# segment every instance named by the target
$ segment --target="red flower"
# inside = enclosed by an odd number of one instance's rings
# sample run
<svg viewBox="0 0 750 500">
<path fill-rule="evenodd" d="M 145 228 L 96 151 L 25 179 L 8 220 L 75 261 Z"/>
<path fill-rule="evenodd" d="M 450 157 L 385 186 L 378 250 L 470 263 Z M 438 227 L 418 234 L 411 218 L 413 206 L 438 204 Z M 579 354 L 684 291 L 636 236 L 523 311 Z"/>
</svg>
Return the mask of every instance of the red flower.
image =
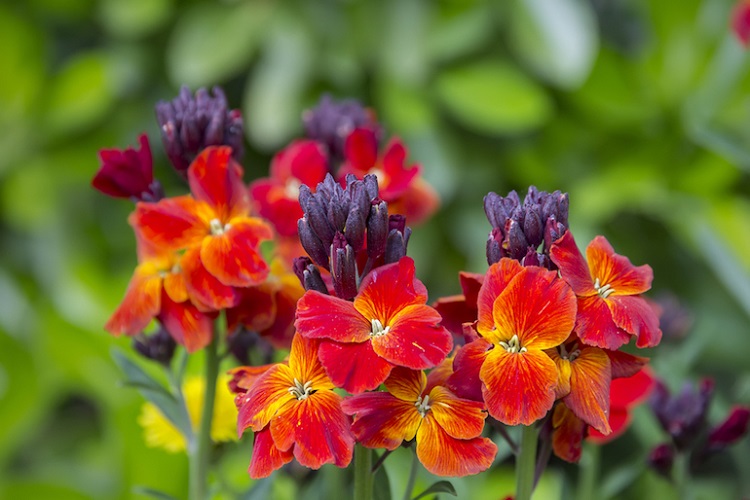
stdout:
<svg viewBox="0 0 750 500">
<path fill-rule="evenodd" d="M 333 391 L 334 385 L 326 375 L 316 355 L 319 342 L 294 335 L 288 364 L 279 363 L 267 370 L 253 382 L 244 397 L 239 399 L 238 430 L 240 434 L 249 427 L 256 433 L 249 473 L 252 478 L 264 477 L 291 460 L 293 455 L 301 465 L 316 469 L 327 463 L 332 463 L 340 467 L 346 467 L 351 461 L 354 443 L 348 418 L 341 409 L 342 398 Z"/>
<path fill-rule="evenodd" d="M 445 370 L 433 370 L 427 378 L 423 372 L 396 366 L 385 383 L 388 392 L 371 392 L 350 397 L 344 400 L 342 407 L 346 413 L 355 416 L 352 430 L 358 441 L 367 447 L 394 450 L 404 441 L 416 439 L 416 452 L 419 459 L 429 472 L 442 476 L 464 476 L 481 472 L 490 467 L 497 451 L 496 445 L 489 439 L 480 437 L 486 416 L 481 403 L 459 398 L 444 386 Z"/>
<path fill-rule="evenodd" d="M 655 381 L 649 369 L 642 369 L 632 376 L 613 379 L 610 388 L 610 409 L 609 422 L 612 432 L 606 436 L 594 429 L 589 429 L 589 439 L 596 443 L 605 443 L 615 439 L 624 433 L 630 423 L 632 409 L 646 400 L 649 396 L 654 387 Z"/>
<path fill-rule="evenodd" d="M 185 251 L 179 264 L 185 274 L 186 284 L 191 299 L 207 309 L 221 309 L 235 306 L 240 298 L 233 287 L 245 287 L 263 283 L 268 273 L 268 266 L 258 250 L 259 243 L 272 237 L 271 228 L 260 219 L 249 216 L 250 204 L 248 193 L 242 181 L 242 168 L 231 159 L 231 149 L 227 147 L 208 147 L 200 154 L 188 169 L 188 181 L 193 195 L 164 199 L 156 203 L 139 203 L 130 221 L 149 243 L 164 250 Z"/>
<path fill-rule="evenodd" d="M 445 297 L 437 300 L 434 306 L 437 311 L 441 314 L 442 320 L 441 324 L 456 336 L 464 336 L 469 329 L 468 336 L 471 338 L 466 341 L 473 340 L 476 334 L 471 328 L 465 328 L 466 324 L 475 322 L 477 318 L 478 310 L 477 302 L 478 296 L 484 277 L 483 275 L 479 274 L 464 272 L 459 272 L 459 280 L 464 294 Z"/>
<path fill-rule="evenodd" d="M 739 0 L 732 11 L 731 22 L 732 29 L 740 42 L 746 48 L 750 43 L 750 1 L 746 0 Z"/>
<path fill-rule="evenodd" d="M 140 150 L 136 150 L 129 147 L 124 150 L 114 149 L 103 149 L 99 151 L 99 156 L 101 165 L 100 169 L 92 180 L 92 186 L 104 194 L 117 198 L 128 198 L 146 201 L 156 201 L 162 197 L 161 185 L 153 180 L 152 156 L 147 136 L 142 133 L 139 137 Z"/>
<path fill-rule="evenodd" d="M 651 347 L 658 344 L 662 336 L 657 316 L 641 294 L 650 289 L 653 276 L 651 267 L 647 265 L 637 267 L 632 265 L 626 257 L 618 255 L 604 237 L 598 235 L 587 247 L 588 266 L 578 249 L 571 233 L 567 231 L 563 237 L 551 246 L 551 258 L 559 268 L 562 276 L 570 285 L 578 298 L 578 311 L 575 329 L 580 339 L 587 344 L 614 350 L 627 343 L 632 336 L 637 336 L 637 347 Z"/>
<path fill-rule="evenodd" d="M 293 143 L 283 150 L 276 154 L 271 164 L 270 171 L 270 177 L 256 180 L 249 186 L 251 198 L 255 201 L 259 215 L 271 222 L 279 234 L 283 236 L 297 236 L 297 221 L 304 215 L 298 200 L 299 196 L 299 187 L 304 184 L 314 191 L 316 186 L 323 181 L 328 170 L 328 160 L 320 144 L 311 140 L 301 140 Z"/>
<path fill-rule="evenodd" d="M 405 256 L 399 262 L 376 268 L 363 279 L 354 301 L 350 302 L 314 291 L 307 291 L 298 303 L 296 327 L 299 334 L 309 338 L 325 339 L 320 346 L 320 360 L 334 383 L 352 393 L 358 393 L 376 388 L 385 381 L 394 366 L 402 366 L 417 370 L 431 368 L 443 361 L 452 348 L 451 334 L 437 324 L 442 320 L 436 310 L 426 304 L 427 292 L 424 286 L 415 276 L 414 261 Z"/>
</svg>

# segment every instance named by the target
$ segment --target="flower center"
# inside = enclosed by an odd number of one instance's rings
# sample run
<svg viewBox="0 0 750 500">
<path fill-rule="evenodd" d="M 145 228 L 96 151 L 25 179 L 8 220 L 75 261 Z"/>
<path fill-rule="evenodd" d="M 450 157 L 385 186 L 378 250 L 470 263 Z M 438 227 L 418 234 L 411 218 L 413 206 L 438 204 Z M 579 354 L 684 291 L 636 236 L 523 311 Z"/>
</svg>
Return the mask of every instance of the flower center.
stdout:
<svg viewBox="0 0 750 500">
<path fill-rule="evenodd" d="M 527 348 L 520 345 L 520 341 L 517 334 L 514 334 L 512 338 L 507 342 L 499 342 L 499 345 L 504 348 L 507 352 L 512 353 L 523 353 L 527 352 Z"/>
<path fill-rule="evenodd" d="M 210 227 L 210 231 L 213 236 L 218 236 L 223 234 L 231 228 L 230 224 L 223 225 L 219 219 L 214 218 L 209 222 Z"/>
<path fill-rule="evenodd" d="M 370 336 L 373 337 L 379 337 L 385 335 L 389 332 L 390 328 L 389 326 L 383 327 L 382 323 L 377 319 L 372 319 L 371 322 L 372 328 Z"/>
<path fill-rule="evenodd" d="M 581 352 L 579 348 L 577 343 L 572 346 L 572 350 L 568 351 L 563 344 L 559 346 L 559 351 L 561 358 L 572 362 L 574 360 L 579 356 Z"/>
<path fill-rule="evenodd" d="M 600 297 L 605 298 L 612 294 L 615 290 L 613 289 L 611 284 L 607 284 L 603 285 L 600 284 L 600 279 L 596 278 L 594 285 L 595 290 L 596 290 Z"/>
<path fill-rule="evenodd" d="M 424 418 L 426 414 L 431 408 L 429 404 L 429 395 L 425 395 L 424 398 L 420 396 L 415 403 L 415 406 L 421 417 Z"/>
<path fill-rule="evenodd" d="M 312 383 L 311 381 L 305 382 L 303 385 L 298 379 L 294 378 L 294 386 L 288 388 L 288 392 L 289 392 L 298 400 L 304 400 L 316 391 L 311 387 Z"/>
<path fill-rule="evenodd" d="M 298 200 L 299 196 L 301 184 L 299 180 L 295 178 L 290 178 L 287 182 L 284 188 L 284 192 L 287 197 L 291 199 Z"/>
</svg>

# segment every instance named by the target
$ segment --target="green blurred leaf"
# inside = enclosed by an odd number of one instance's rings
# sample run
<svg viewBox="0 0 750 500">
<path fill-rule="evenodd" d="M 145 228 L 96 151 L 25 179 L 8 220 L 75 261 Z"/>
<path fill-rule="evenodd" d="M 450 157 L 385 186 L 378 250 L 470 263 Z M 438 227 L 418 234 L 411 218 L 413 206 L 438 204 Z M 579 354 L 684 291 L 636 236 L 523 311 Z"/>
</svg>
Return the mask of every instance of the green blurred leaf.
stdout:
<svg viewBox="0 0 750 500">
<path fill-rule="evenodd" d="M 173 0 L 104 0 L 99 3 L 101 20 L 106 29 L 116 37 L 129 38 L 136 38 L 145 36 L 160 28 L 171 16 L 173 5 Z"/>
<path fill-rule="evenodd" d="M 376 472 L 374 476 L 374 483 L 373 496 L 374 500 L 391 500 L 392 497 L 391 492 L 391 487 L 389 478 L 386 469 L 381 466 Z"/>
<path fill-rule="evenodd" d="M 263 1 L 237 3 L 229 5 L 217 3 L 196 4 L 181 14 L 170 38 L 166 54 L 168 71 L 173 83 L 177 85 L 185 84 L 193 88 L 203 86 L 216 84 L 240 72 L 247 66 L 264 35 L 270 17 L 273 11 L 272 3 Z"/>
<path fill-rule="evenodd" d="M 436 84 L 436 90 L 438 99 L 452 115 L 466 126 L 477 131 L 493 135 L 504 134 L 515 134 L 529 131 L 542 125 L 553 115 L 553 104 L 543 88 L 516 68 L 506 62 L 487 60 L 450 69 L 439 75 Z"/>
<path fill-rule="evenodd" d="M 139 494 L 153 498 L 159 500 L 177 500 L 174 496 L 168 494 L 161 491 L 146 487 L 141 486 L 137 486 L 133 488 L 133 493 Z"/>
<path fill-rule="evenodd" d="M 576 88 L 588 77 L 598 49 L 598 35 L 595 17 L 590 3 L 577 0 L 516 0 L 511 3 L 510 43 L 521 59 L 542 78 L 563 88 Z"/>
<path fill-rule="evenodd" d="M 274 475 L 255 481 L 252 486 L 241 498 L 241 500 L 263 500 L 270 497 L 269 496 L 272 490 Z"/>
<path fill-rule="evenodd" d="M 483 44 L 487 43 L 495 32 L 494 17 L 490 3 L 476 6 L 465 11 L 456 14 L 437 17 L 427 35 L 427 50 L 432 60 L 439 61 L 444 61 L 458 58 L 480 48 Z"/>
<path fill-rule="evenodd" d="M 453 496 L 457 496 L 456 490 L 450 482 L 445 480 L 434 483 L 429 487 L 421 493 L 413 498 L 413 500 L 418 500 L 430 494 L 435 493 L 447 493 Z"/>
</svg>

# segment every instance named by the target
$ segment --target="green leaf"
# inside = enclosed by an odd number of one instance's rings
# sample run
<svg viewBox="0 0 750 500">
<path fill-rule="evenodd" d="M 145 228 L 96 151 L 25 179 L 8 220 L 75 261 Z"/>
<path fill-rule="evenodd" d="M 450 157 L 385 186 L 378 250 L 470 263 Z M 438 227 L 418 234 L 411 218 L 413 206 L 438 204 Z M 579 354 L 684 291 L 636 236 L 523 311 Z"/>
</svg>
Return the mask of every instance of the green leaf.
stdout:
<svg viewBox="0 0 750 500">
<path fill-rule="evenodd" d="M 413 500 L 418 500 L 430 494 L 437 493 L 447 493 L 453 496 L 457 496 L 456 491 L 452 484 L 448 481 L 443 480 L 437 482 L 433 484 L 420 494 L 413 498 Z"/>
<path fill-rule="evenodd" d="M 252 486 L 241 498 L 241 500 L 263 500 L 270 497 L 273 484 L 274 475 L 255 481 Z"/>
<path fill-rule="evenodd" d="M 185 84 L 191 87 L 196 87 L 218 83 L 240 72 L 247 66 L 264 34 L 272 10 L 272 3 L 261 1 L 259 2 L 244 2 L 228 5 L 214 3 L 197 5 L 185 11 L 178 20 L 168 45 L 166 57 L 169 74 L 175 85 Z"/>
<path fill-rule="evenodd" d="M 133 493 L 142 495 L 157 499 L 158 500 L 177 500 L 174 496 L 168 494 L 151 488 L 140 486 L 134 486 L 133 489 Z"/>
<path fill-rule="evenodd" d="M 376 472 L 374 478 L 374 485 L 373 496 L 374 500 L 392 500 L 390 481 L 385 467 L 380 466 Z"/>
<path fill-rule="evenodd" d="M 112 357 L 125 376 L 125 385 L 135 387 L 149 401 L 157 407 L 168 420 L 174 424 L 189 442 L 193 433 L 191 423 L 186 409 L 162 384 L 155 380 L 139 366 L 117 349 L 112 349 Z"/>
<path fill-rule="evenodd" d="M 446 71 L 439 76 L 436 85 L 437 97 L 449 112 L 458 120 L 469 128 L 492 135 L 516 134 L 530 131 L 544 124 L 553 115 L 553 106 L 551 100 L 542 88 L 530 78 L 509 63 L 497 60 L 488 60 L 454 68 Z"/>
<path fill-rule="evenodd" d="M 157 30 L 169 19 L 172 12 L 173 0 L 105 0 L 100 3 L 100 14 L 104 27 L 116 37 L 129 38 L 139 38 L 150 34 Z"/>
<path fill-rule="evenodd" d="M 590 73 L 598 48 L 598 36 L 595 16 L 589 3 L 575 0 L 517 0 L 511 3 L 510 44 L 522 60 L 536 73 L 545 80 L 564 88 L 574 88 L 580 86 Z"/>
</svg>

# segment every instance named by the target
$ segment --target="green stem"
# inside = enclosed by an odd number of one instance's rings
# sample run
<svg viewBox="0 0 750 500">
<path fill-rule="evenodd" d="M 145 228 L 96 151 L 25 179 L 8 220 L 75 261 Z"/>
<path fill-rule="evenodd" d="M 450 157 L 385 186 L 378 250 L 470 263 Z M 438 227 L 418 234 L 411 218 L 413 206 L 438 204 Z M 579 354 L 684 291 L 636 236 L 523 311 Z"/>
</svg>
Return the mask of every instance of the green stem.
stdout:
<svg viewBox="0 0 750 500">
<path fill-rule="evenodd" d="M 211 431 L 214 409 L 214 405 L 219 364 L 218 347 L 222 334 L 221 325 L 224 319 L 222 314 L 217 320 L 213 340 L 205 349 L 205 369 L 204 373 L 205 385 L 204 399 L 198 432 L 195 439 L 190 448 L 190 490 L 189 499 L 194 500 L 206 500 L 208 491 L 208 480 L 209 461 L 212 444 L 211 437 Z"/>
<path fill-rule="evenodd" d="M 588 500 L 598 498 L 597 486 L 597 482 L 599 474 L 599 469 L 601 450 L 601 446 L 596 444 L 586 443 L 583 450 L 583 459 L 579 468 L 578 489 L 577 487 L 576 498 L 579 500 Z"/>
<path fill-rule="evenodd" d="M 689 453 L 680 452 L 676 452 L 674 460 L 673 471 L 673 481 L 678 494 L 678 498 L 685 500 L 693 499 L 692 491 L 689 485 L 689 467 L 690 457 Z"/>
<path fill-rule="evenodd" d="M 516 493 L 515 500 L 530 500 L 534 485 L 534 480 L 536 461 L 536 453 L 539 430 L 534 426 L 523 426 L 519 452 L 516 463 Z"/>
<path fill-rule="evenodd" d="M 412 453 L 412 462 L 405 492 L 402 500 L 410 500 L 411 498 L 416 481 L 417 472 L 418 468 L 418 457 L 415 450 Z"/>
<path fill-rule="evenodd" d="M 372 461 L 372 450 L 366 448 L 360 444 L 356 444 L 354 452 L 355 465 L 354 472 L 354 498 L 358 500 L 372 500 L 373 496 L 373 486 Z"/>
</svg>

